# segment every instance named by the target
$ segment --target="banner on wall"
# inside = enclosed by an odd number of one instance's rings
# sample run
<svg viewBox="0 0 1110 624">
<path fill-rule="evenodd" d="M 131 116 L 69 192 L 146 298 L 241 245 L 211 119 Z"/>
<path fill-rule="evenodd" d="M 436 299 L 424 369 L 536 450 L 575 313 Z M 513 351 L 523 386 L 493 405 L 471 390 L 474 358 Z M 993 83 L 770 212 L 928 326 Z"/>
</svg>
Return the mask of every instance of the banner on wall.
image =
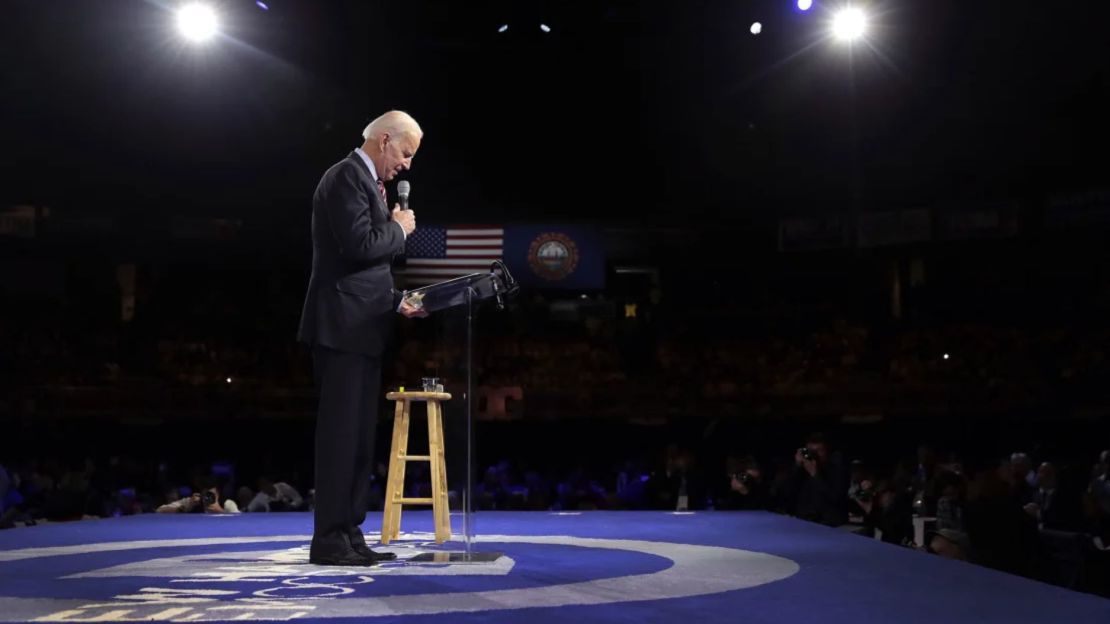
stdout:
<svg viewBox="0 0 1110 624">
<path fill-rule="evenodd" d="M 520 284 L 525 287 L 545 289 L 599 290 L 605 288 L 605 254 L 600 234 L 596 229 L 584 226 L 554 225 L 515 225 L 505 227 L 504 250 L 504 262 Z"/>
</svg>

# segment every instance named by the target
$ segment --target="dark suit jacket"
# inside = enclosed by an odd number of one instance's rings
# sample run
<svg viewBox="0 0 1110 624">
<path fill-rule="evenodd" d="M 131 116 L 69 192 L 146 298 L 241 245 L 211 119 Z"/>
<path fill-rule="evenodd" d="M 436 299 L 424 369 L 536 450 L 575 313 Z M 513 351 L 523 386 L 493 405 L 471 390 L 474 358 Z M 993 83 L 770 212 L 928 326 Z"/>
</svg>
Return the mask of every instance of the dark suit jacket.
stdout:
<svg viewBox="0 0 1110 624">
<path fill-rule="evenodd" d="M 332 166 L 322 177 L 313 197 L 312 228 L 313 255 L 312 268 L 297 338 L 310 345 L 320 345 L 338 350 L 375 356 L 381 354 L 391 333 L 400 295 L 394 290 L 391 266 L 393 257 L 404 250 L 404 235 L 401 227 L 393 222 L 369 169 L 353 151 L 347 158 Z"/>
</svg>

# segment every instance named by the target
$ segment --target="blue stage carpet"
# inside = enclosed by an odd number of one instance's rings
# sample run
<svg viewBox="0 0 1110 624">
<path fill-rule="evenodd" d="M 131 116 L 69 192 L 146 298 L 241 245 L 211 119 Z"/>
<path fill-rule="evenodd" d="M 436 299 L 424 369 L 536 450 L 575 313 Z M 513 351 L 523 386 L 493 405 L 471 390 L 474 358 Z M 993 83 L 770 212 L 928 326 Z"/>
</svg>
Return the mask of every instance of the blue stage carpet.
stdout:
<svg viewBox="0 0 1110 624">
<path fill-rule="evenodd" d="M 206 621 L 358 618 L 372 621 L 529 622 L 697 622 L 861 624 L 872 623 L 1110 623 L 1110 601 L 884 544 L 820 526 L 766 513 L 591 512 L 572 514 L 483 512 L 477 516 L 478 548 L 506 553 L 498 562 L 482 564 L 415 563 L 408 558 L 422 552 L 461 549 L 457 541 L 437 547 L 426 532 L 432 530 L 430 512 L 407 512 L 403 518 L 404 539 L 385 548 L 399 554 L 397 562 L 372 568 L 325 568 L 307 565 L 307 543 L 312 521 L 310 514 L 152 515 L 0 531 L 0 619 L 7 621 Z M 366 526 L 368 538 L 376 539 L 376 518 Z M 456 531 L 462 518 L 452 516 Z"/>
</svg>

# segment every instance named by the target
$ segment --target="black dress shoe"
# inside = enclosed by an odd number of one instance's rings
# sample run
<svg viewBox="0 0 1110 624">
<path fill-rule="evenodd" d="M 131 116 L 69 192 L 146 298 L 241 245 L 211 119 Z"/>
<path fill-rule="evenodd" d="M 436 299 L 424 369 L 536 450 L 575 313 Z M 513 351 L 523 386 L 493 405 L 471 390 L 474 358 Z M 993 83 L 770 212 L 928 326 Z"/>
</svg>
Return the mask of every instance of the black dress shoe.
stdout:
<svg viewBox="0 0 1110 624">
<path fill-rule="evenodd" d="M 381 561 L 389 561 L 397 559 L 395 553 L 387 552 L 376 552 L 370 549 L 367 545 L 364 536 L 357 529 L 349 533 L 350 542 L 353 550 L 360 555 L 370 558 L 376 562 Z"/>
<path fill-rule="evenodd" d="M 390 552 L 374 551 L 368 548 L 367 547 L 367 551 L 375 563 L 382 561 L 391 561 L 397 558 L 395 553 Z"/>
<path fill-rule="evenodd" d="M 314 565 L 337 566 L 374 566 L 377 560 L 354 551 L 349 551 L 344 553 L 321 555 L 310 555 L 309 562 Z"/>
</svg>

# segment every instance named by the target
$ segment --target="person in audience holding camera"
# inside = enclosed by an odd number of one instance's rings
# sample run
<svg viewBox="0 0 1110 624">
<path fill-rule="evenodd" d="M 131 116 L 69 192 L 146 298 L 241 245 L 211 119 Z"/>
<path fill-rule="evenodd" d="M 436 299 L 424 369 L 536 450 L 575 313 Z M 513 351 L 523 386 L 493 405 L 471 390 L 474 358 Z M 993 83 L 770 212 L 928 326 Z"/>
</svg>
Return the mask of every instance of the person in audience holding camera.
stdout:
<svg viewBox="0 0 1110 624">
<path fill-rule="evenodd" d="M 849 518 L 867 516 L 868 510 L 864 504 L 871 502 L 875 491 L 875 477 L 861 460 L 856 459 L 851 462 L 849 468 L 849 483 L 847 493 Z"/>
<path fill-rule="evenodd" d="M 815 434 L 809 437 L 805 445 L 795 452 L 795 469 L 787 479 L 783 489 L 785 507 L 789 513 L 800 518 L 832 526 L 839 526 L 847 521 L 846 501 L 847 497 L 847 484 L 839 454 L 831 453 L 823 435 Z"/>
<path fill-rule="evenodd" d="M 162 505 L 154 510 L 158 513 L 236 513 L 240 510 L 234 500 L 228 499 L 221 500 L 219 488 L 212 486 L 207 487 L 184 498 Z"/>
<path fill-rule="evenodd" d="M 888 543 L 904 545 L 912 543 L 913 535 L 912 508 L 912 498 L 909 492 L 895 485 L 892 480 L 880 481 L 872 481 L 871 476 L 865 476 L 859 482 L 857 487 L 849 489 L 849 506 L 856 508 L 850 513 L 859 514 L 859 523 L 875 532 L 874 536 Z"/>
<path fill-rule="evenodd" d="M 727 488 L 717 500 L 717 508 L 724 510 L 756 510 L 769 508 L 769 495 L 767 486 L 763 478 L 763 473 L 753 457 L 749 456 L 743 458 L 731 456 L 726 461 L 726 468 Z"/>
</svg>

